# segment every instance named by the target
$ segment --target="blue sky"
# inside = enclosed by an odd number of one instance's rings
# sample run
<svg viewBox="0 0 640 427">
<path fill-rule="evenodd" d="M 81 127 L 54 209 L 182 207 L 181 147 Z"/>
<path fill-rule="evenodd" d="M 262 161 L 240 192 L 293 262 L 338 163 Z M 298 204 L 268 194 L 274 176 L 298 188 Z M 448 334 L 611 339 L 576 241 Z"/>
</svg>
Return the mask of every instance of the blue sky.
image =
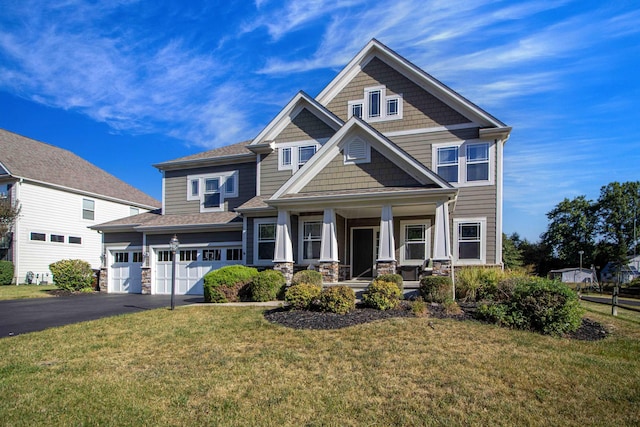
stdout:
<svg viewBox="0 0 640 427">
<path fill-rule="evenodd" d="M 324 0 L 292 1 L 170 1 L 4 0 L 0 15 L 0 127 L 39 140 L 66 148 L 159 199 L 161 195 L 161 175 L 151 164 L 254 137 L 300 89 L 315 96 L 368 41 L 374 37 L 515 129 L 505 148 L 504 230 L 536 241 L 547 225 L 546 213 L 564 198 L 583 194 L 594 200 L 607 182 L 640 180 L 640 4 L 636 1 L 484 1 L 416 0 L 388 2 Z"/>
</svg>

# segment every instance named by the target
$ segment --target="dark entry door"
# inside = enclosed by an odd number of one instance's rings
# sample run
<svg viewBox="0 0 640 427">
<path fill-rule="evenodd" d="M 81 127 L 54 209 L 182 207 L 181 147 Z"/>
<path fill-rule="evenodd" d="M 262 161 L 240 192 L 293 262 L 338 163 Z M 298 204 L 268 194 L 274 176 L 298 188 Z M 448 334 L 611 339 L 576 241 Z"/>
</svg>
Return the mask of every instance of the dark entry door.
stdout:
<svg viewBox="0 0 640 427">
<path fill-rule="evenodd" d="M 372 271 L 374 262 L 373 251 L 373 229 L 353 229 L 353 242 L 352 246 L 353 250 L 353 255 L 352 278 L 365 277 L 373 277 L 373 271 Z"/>
</svg>

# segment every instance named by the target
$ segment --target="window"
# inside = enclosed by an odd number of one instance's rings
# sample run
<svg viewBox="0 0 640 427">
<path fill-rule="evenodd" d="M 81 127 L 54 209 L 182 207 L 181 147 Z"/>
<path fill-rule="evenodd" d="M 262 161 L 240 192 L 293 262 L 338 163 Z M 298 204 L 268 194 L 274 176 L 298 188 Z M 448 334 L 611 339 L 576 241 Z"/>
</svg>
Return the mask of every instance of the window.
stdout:
<svg viewBox="0 0 640 427">
<path fill-rule="evenodd" d="M 87 199 L 83 199 L 83 203 L 82 218 L 88 220 L 94 220 L 95 218 L 95 201 Z"/>
<path fill-rule="evenodd" d="M 130 207 L 130 216 L 137 215 L 139 214 L 139 209 L 134 207 Z"/>
<path fill-rule="evenodd" d="M 46 235 L 43 233 L 30 232 L 30 240 L 35 241 L 46 241 Z"/>
<path fill-rule="evenodd" d="M 211 178 L 205 180 L 204 208 L 209 208 L 220 207 L 221 199 L 219 189 L 219 178 Z"/>
<path fill-rule="evenodd" d="M 159 262 L 169 262 L 173 261 L 173 254 L 171 251 L 167 250 L 157 251 L 158 261 Z"/>
<path fill-rule="evenodd" d="M 223 208 L 225 200 L 234 197 L 238 197 L 237 171 L 231 171 L 212 174 L 187 176 L 187 201 L 198 201 L 200 205 L 200 212 L 221 211 Z"/>
<path fill-rule="evenodd" d="M 368 122 L 372 122 L 388 120 L 394 120 L 401 119 L 403 114 L 402 94 L 391 94 L 387 96 L 387 89 L 384 85 L 364 88 L 363 98 L 355 100 L 348 101 L 348 118 L 355 116 L 363 119 Z"/>
<path fill-rule="evenodd" d="M 143 253 L 141 252 L 133 252 L 133 262 L 136 263 L 142 263 L 143 261 Z"/>
<path fill-rule="evenodd" d="M 196 250 L 181 250 L 180 253 L 180 261 L 197 261 L 197 255 L 198 251 Z"/>
<path fill-rule="evenodd" d="M 221 250 L 219 249 L 206 249 L 208 250 L 203 250 L 203 261 L 220 261 L 221 259 Z"/>
<path fill-rule="evenodd" d="M 466 177 L 467 181 L 487 181 L 489 178 L 489 143 L 482 143 L 480 144 L 469 144 L 466 148 L 466 162 L 467 172 Z"/>
<path fill-rule="evenodd" d="M 453 183 L 458 182 L 458 146 L 453 147 L 448 147 L 438 148 L 437 153 L 437 173 L 447 181 Z"/>
<path fill-rule="evenodd" d="M 310 146 L 303 146 L 298 148 L 298 165 L 299 167 L 305 164 L 316 152 L 316 148 L 315 144 Z"/>
<path fill-rule="evenodd" d="M 230 197 L 236 193 L 235 186 L 236 188 L 235 181 L 235 175 L 231 175 L 226 178 L 225 183 L 225 188 L 224 192 L 227 197 Z"/>
<path fill-rule="evenodd" d="M 425 259 L 430 258 L 430 221 L 426 220 L 419 220 L 415 221 L 401 221 L 401 261 L 403 264 L 416 265 L 421 265 Z"/>
<path fill-rule="evenodd" d="M 289 166 L 292 164 L 291 161 L 291 147 L 284 147 L 286 148 L 281 148 L 281 165 L 284 166 Z"/>
<path fill-rule="evenodd" d="M 486 238 L 486 218 L 479 219 L 454 219 L 455 235 L 455 256 L 460 264 L 481 264 L 485 262 L 485 254 L 486 250 L 485 246 Z"/>
<path fill-rule="evenodd" d="M 266 261 L 270 262 L 273 260 L 274 256 L 276 233 L 276 224 L 273 222 L 256 223 L 256 260 L 253 261 L 257 263 Z"/>
<path fill-rule="evenodd" d="M 81 237 L 77 237 L 69 236 L 68 239 L 68 243 L 71 244 L 81 244 L 82 242 L 82 241 Z"/>
<path fill-rule="evenodd" d="M 303 221 L 303 225 L 302 229 L 303 233 L 302 238 L 302 259 L 306 261 L 314 260 L 318 260 L 320 257 L 322 233 L 323 221 Z"/>
<path fill-rule="evenodd" d="M 231 248 L 226 250 L 226 260 L 229 261 L 237 261 L 242 260 L 242 249 L 238 248 Z"/>
<path fill-rule="evenodd" d="M 278 148 L 278 170 L 292 170 L 294 173 L 314 156 L 321 144 L 310 141 L 302 141 L 304 142 L 282 143 Z"/>
<path fill-rule="evenodd" d="M 51 242 L 60 243 L 64 243 L 65 241 L 65 236 L 63 235 L 50 234 L 50 240 Z"/>
<path fill-rule="evenodd" d="M 190 192 L 191 196 L 196 197 L 200 196 L 199 195 L 199 184 L 200 180 L 198 179 L 191 179 L 190 182 Z"/>
<path fill-rule="evenodd" d="M 128 263 L 129 261 L 129 253 L 127 252 L 115 252 L 113 253 L 114 259 L 114 263 Z"/>
</svg>

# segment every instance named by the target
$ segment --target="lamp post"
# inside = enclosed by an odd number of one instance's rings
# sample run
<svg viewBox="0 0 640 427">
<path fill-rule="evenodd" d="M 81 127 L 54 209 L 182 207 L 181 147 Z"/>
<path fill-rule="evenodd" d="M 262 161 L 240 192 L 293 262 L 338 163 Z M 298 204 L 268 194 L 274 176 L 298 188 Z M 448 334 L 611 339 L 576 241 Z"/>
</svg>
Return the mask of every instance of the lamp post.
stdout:
<svg viewBox="0 0 640 427">
<path fill-rule="evenodd" d="M 175 234 L 171 239 L 169 243 L 170 247 L 170 250 L 172 254 L 172 265 L 171 288 L 171 310 L 174 310 L 175 306 L 175 279 L 176 271 L 175 273 L 176 267 L 176 254 L 179 248 L 179 240 Z"/>
<path fill-rule="evenodd" d="M 584 253 L 584 252 L 585 251 L 581 250 L 577 253 L 579 253 L 580 259 L 580 272 L 582 269 L 582 257 Z"/>
</svg>

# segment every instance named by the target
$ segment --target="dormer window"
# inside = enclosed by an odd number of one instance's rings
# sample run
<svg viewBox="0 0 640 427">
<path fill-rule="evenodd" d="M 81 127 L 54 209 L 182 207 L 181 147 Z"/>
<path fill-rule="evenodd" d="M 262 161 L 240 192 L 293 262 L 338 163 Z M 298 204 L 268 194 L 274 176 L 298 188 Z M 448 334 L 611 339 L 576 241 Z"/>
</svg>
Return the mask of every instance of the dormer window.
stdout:
<svg viewBox="0 0 640 427">
<path fill-rule="evenodd" d="M 387 94 L 387 90 L 386 86 L 369 87 L 364 89 L 364 94 L 363 99 L 348 101 L 348 118 L 355 116 L 361 118 L 367 122 L 371 122 L 401 119 L 403 114 L 402 99 L 402 94 Z"/>
<path fill-rule="evenodd" d="M 321 145 L 313 141 L 302 141 L 300 142 L 282 143 L 278 145 L 278 170 L 291 170 L 295 172 L 313 157 Z"/>
<path fill-rule="evenodd" d="M 224 210 L 224 201 L 229 198 L 238 197 L 238 171 L 223 172 L 201 175 L 193 175 L 187 177 L 187 201 L 198 201 L 200 204 L 200 212 L 212 212 Z"/>
</svg>

